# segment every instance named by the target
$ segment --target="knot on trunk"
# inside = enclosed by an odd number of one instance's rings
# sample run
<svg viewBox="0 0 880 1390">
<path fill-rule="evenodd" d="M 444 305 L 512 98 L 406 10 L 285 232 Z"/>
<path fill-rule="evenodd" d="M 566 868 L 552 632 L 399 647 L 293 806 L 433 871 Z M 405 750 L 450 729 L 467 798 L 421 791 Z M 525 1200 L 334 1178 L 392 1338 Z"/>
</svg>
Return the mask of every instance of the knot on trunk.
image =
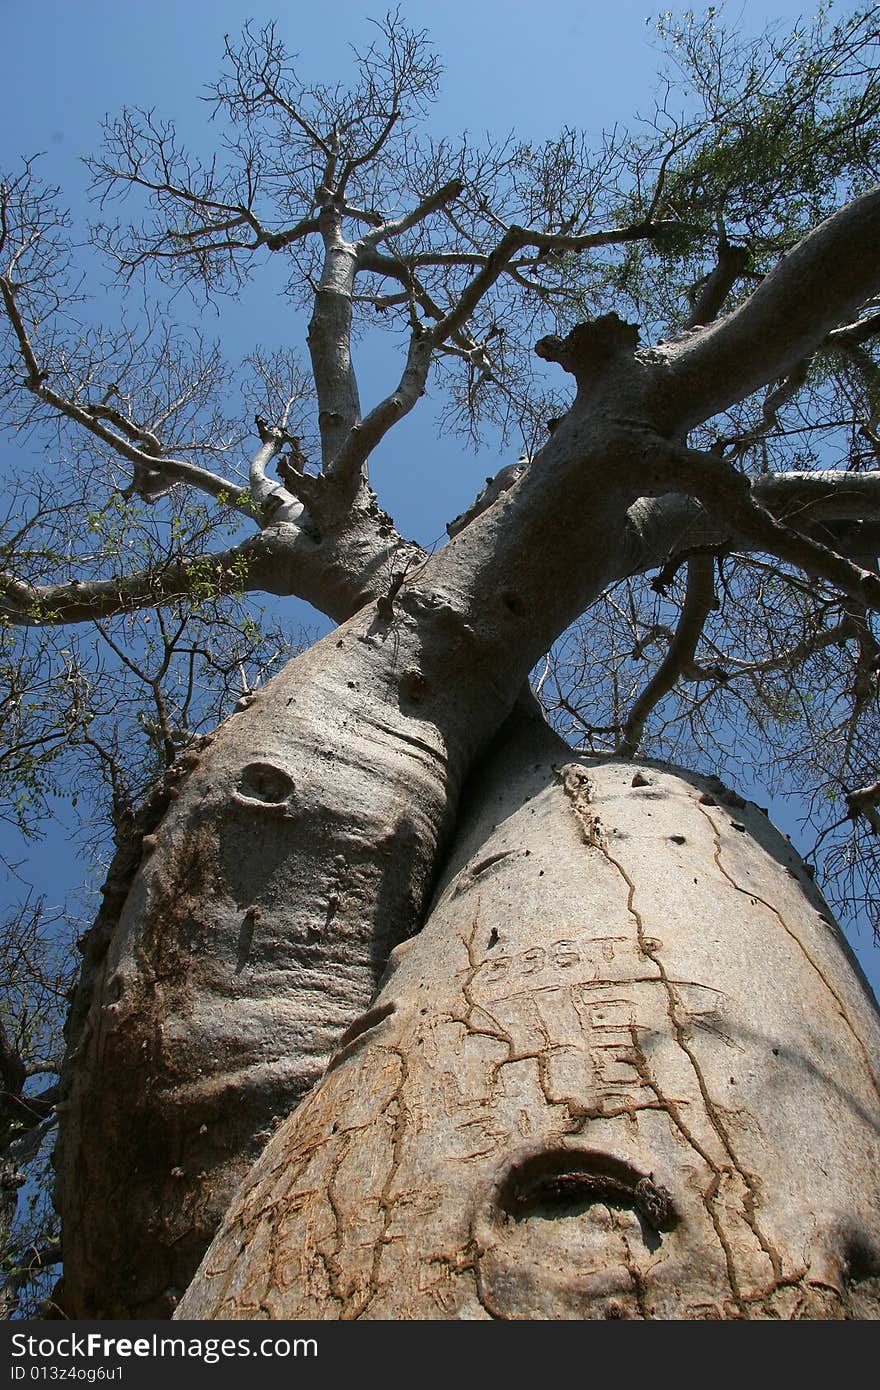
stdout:
<svg viewBox="0 0 880 1390">
<path fill-rule="evenodd" d="M 555 361 L 575 377 L 580 387 L 596 376 L 611 358 L 634 354 L 639 340 L 639 327 L 621 319 L 616 313 L 612 312 L 588 321 L 576 324 L 564 338 L 554 335 L 546 336 L 537 342 L 534 349 L 537 355 L 547 361 Z"/>
</svg>

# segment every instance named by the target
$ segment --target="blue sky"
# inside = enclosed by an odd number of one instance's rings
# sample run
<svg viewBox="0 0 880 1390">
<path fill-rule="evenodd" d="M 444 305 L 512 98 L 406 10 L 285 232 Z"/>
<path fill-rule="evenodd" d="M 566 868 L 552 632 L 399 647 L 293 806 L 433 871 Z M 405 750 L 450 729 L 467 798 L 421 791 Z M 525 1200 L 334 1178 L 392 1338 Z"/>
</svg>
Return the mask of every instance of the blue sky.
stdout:
<svg viewBox="0 0 880 1390">
<path fill-rule="evenodd" d="M 0 97 L 0 164 L 22 153 L 43 152 L 42 175 L 61 184 L 72 210 L 95 217 L 85 198 L 89 178 L 79 159 L 97 150 L 100 121 L 127 105 L 153 109 L 174 122 L 195 151 L 210 154 L 212 130 L 202 95 L 221 67 L 224 34 L 237 35 L 247 18 L 259 24 L 275 19 L 290 51 L 301 55 L 297 70 L 321 81 L 345 80 L 350 71 L 350 43 L 364 49 L 374 32 L 367 18 L 383 13 L 388 0 L 372 5 L 343 0 L 326 7 L 303 3 L 238 4 L 231 0 L 116 0 L 46 0 L 35 13 L 7 0 L 0 0 L 0 17 L 8 55 Z M 650 110 L 658 56 L 652 45 L 658 7 L 641 0 L 619 0 L 613 5 L 550 0 L 538 7 L 517 1 L 404 0 L 400 10 L 413 26 L 427 28 L 445 65 L 440 98 L 433 111 L 432 128 L 440 134 L 505 135 L 511 131 L 535 141 L 554 136 L 567 124 L 595 134 Z M 400 529 L 427 544 L 444 535 L 445 522 L 463 510 L 498 462 L 489 454 L 478 460 L 438 440 L 421 410 L 398 426 L 371 465 L 371 476 Z M 284 344 L 291 315 L 269 291 L 266 277 L 237 305 L 224 300 L 222 322 L 207 314 L 202 326 L 208 335 L 222 333 L 224 344 Z M 357 361 L 364 406 L 389 389 L 392 362 Z M 746 32 L 760 32 L 767 25 L 768 9 L 761 3 L 732 4 L 726 14 Z M 772 12 L 786 26 L 805 10 L 798 0 L 779 0 Z M 304 327 L 290 325 L 294 339 L 304 342 Z"/>
<path fill-rule="evenodd" d="M 210 137 L 206 109 L 198 98 L 219 70 L 224 33 L 237 34 L 245 20 L 276 21 L 290 48 L 301 53 L 300 70 L 324 81 L 347 77 L 350 41 L 364 47 L 371 33 L 365 19 L 381 8 L 342 0 L 329 4 L 220 0 L 48 0 L 29 8 L 14 0 L 0 0 L 0 28 L 6 53 L 0 90 L 0 165 L 7 166 L 19 155 L 44 151 L 43 174 L 62 185 L 73 210 L 83 212 L 87 176 L 78 158 L 97 148 L 99 121 L 127 104 L 153 108 L 174 119 L 197 147 Z M 446 66 L 441 95 L 432 120 L 437 131 L 505 134 L 511 130 L 535 140 L 554 135 L 564 123 L 596 133 L 649 108 L 657 55 L 651 46 L 656 8 L 642 0 L 617 0 L 613 4 L 557 0 L 530 1 L 403 0 L 401 11 L 411 23 L 428 28 Z M 470 457 L 457 442 L 438 441 L 417 414 L 395 432 L 374 476 L 383 501 L 403 530 L 428 541 L 443 533 L 444 523 L 464 507 L 499 461 L 490 454 Z M 258 341 L 281 342 L 287 333 L 302 340 L 304 328 L 273 296 L 256 286 L 239 306 L 224 305 L 224 339 L 240 338 L 243 352 Z M 34 879 L 51 862 L 47 891 L 57 900 L 86 872 L 63 831 L 47 840 L 34 854 Z M 747 32 L 759 31 L 771 15 L 787 24 L 811 7 L 788 0 L 728 6 L 727 20 Z M 880 961 L 866 929 L 853 942 L 877 990 L 880 986 Z M 778 824 L 798 842 L 797 818 L 791 806 L 777 800 L 770 806 Z M 0 899 L 17 888 L 0 880 Z"/>
</svg>

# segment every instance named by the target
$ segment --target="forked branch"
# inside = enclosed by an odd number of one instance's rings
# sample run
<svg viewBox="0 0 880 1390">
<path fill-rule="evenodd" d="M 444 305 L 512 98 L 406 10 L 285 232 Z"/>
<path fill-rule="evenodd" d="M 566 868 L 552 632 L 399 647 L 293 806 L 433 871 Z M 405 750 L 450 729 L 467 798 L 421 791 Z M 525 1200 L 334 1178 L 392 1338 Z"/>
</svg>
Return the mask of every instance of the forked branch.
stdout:
<svg viewBox="0 0 880 1390">
<path fill-rule="evenodd" d="M 848 559 L 828 546 L 778 520 L 757 498 L 748 479 L 723 460 L 655 437 L 646 452 L 657 470 L 656 481 L 662 476 L 665 489 L 692 493 L 711 513 L 720 514 L 730 528 L 769 553 L 819 579 L 824 580 L 870 608 L 880 609 L 880 576 Z"/>
</svg>

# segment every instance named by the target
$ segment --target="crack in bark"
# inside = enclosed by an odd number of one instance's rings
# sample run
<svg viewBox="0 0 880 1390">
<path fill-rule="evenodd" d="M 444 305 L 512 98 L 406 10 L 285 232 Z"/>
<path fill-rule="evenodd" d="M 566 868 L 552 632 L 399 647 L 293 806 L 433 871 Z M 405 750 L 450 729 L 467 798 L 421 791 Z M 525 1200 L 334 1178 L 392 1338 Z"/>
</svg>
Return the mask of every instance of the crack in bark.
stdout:
<svg viewBox="0 0 880 1390">
<path fill-rule="evenodd" d="M 461 986 L 461 993 L 467 1006 L 465 1015 L 450 1013 L 446 1016 L 463 1027 L 470 1036 L 485 1036 L 501 1043 L 508 1048 L 508 1057 L 497 1065 L 496 1071 L 508 1063 L 532 1058 L 534 1054 L 519 1055 L 512 1036 L 490 1012 L 473 998 L 472 989 L 473 982 L 485 962 L 476 958 L 476 937 L 480 924 L 480 905 L 478 899 L 470 938 L 462 935 L 461 939 L 468 956 L 468 970 Z M 480 1013 L 493 1025 L 495 1030 L 473 1026 L 471 1021 L 473 1013 Z"/>
<path fill-rule="evenodd" d="M 359 1304 L 351 1308 L 345 1308 L 341 1315 L 342 1320 L 356 1320 L 360 1318 L 379 1292 L 379 1269 L 383 1247 L 392 1239 L 388 1234 L 395 1203 L 391 1190 L 400 1168 L 403 1156 L 403 1142 L 407 1124 L 408 1112 L 404 1100 L 405 1088 L 409 1078 L 409 1070 L 406 1055 L 402 1048 L 395 1046 L 385 1046 L 381 1050 L 398 1058 L 399 1074 L 395 1090 L 383 1107 L 383 1114 L 394 1108 L 391 1141 L 391 1161 L 378 1198 L 378 1203 L 382 1216 L 382 1229 L 374 1242 L 368 1286 Z"/>
<path fill-rule="evenodd" d="M 778 1250 L 760 1228 L 757 1217 L 758 1187 L 755 1178 L 740 1164 L 726 1128 L 718 1115 L 694 1053 L 685 1040 L 685 1030 L 676 1013 L 678 1001 L 664 966 L 654 953 L 657 948 L 651 946 L 644 940 L 641 918 L 633 904 L 635 885 L 618 862 L 603 845 L 602 850 L 608 860 L 618 869 L 628 886 L 629 894 L 628 907 L 635 919 L 641 947 L 657 967 L 667 996 L 669 1017 L 676 1035 L 676 1040 L 688 1058 L 696 1077 L 707 1115 L 731 1161 L 732 1169 L 740 1178 L 746 1190 L 742 1202 L 743 1218 L 770 1263 L 774 1275 L 772 1287 L 760 1295 L 751 1297 L 744 1295 L 733 1279 L 731 1285 L 736 1300 L 743 1303 L 760 1302 L 769 1311 L 768 1301 L 777 1290 L 797 1282 L 803 1274 L 785 1276 Z M 715 1174 L 709 1190 L 716 1188 L 724 1171 L 732 1171 L 716 1164 L 688 1132 L 680 1117 L 671 1108 L 669 1113 Z M 729 1247 L 720 1225 L 715 1222 L 714 1202 L 710 1214 L 727 1258 Z M 715 863 L 738 891 L 745 893 L 725 872 L 719 861 L 720 840 L 716 830 Z M 659 1092 L 650 1077 L 646 1062 L 645 1080 L 659 1097 Z M 783 920 L 780 914 L 762 899 L 757 898 L 767 907 Z M 638 1046 L 635 1026 L 632 1030 L 634 1046 Z M 698 802 L 700 809 L 714 827 L 714 823 Z M 750 897 L 758 896 L 749 892 Z"/>
<path fill-rule="evenodd" d="M 666 998 L 667 1012 L 676 1042 L 688 1059 L 698 1086 L 707 1117 L 730 1161 L 730 1166 L 717 1164 L 691 1133 L 682 1118 L 674 1101 L 668 1100 L 668 1113 L 687 1140 L 714 1173 L 703 1200 L 724 1252 L 732 1294 L 738 1305 L 744 1305 L 731 1247 L 715 1205 L 715 1199 L 724 1172 L 734 1171 L 745 1186 L 747 1195 L 742 1203 L 744 1219 L 771 1265 L 775 1280 L 781 1278 L 781 1257 L 757 1226 L 754 1209 L 757 1198 L 755 1179 L 745 1170 L 737 1158 L 728 1133 L 716 1110 L 697 1059 L 686 1039 L 686 1029 L 678 1014 L 679 1001 L 664 965 L 657 955 L 658 947 L 646 937 L 641 916 L 634 904 L 636 886 L 621 863 L 610 851 L 605 842 L 598 846 L 607 861 L 617 870 L 627 887 L 627 909 L 635 923 L 639 949 L 655 966 Z M 637 1028 L 635 1024 L 630 1029 L 633 1046 L 643 1064 L 635 1063 L 640 1075 L 660 1101 L 666 1099 L 654 1080 L 639 1041 Z"/>
<path fill-rule="evenodd" d="M 345 1142 L 343 1150 L 331 1167 L 331 1171 L 325 1187 L 327 1203 L 332 1215 L 333 1221 L 332 1243 L 329 1252 L 321 1246 L 315 1246 L 326 1272 L 331 1297 L 343 1308 L 345 1304 L 344 1273 L 338 1260 L 342 1247 L 343 1216 L 338 1204 L 335 1186 L 343 1163 L 349 1152 L 351 1137 L 351 1132 L 346 1132 L 339 1137 Z"/>
<path fill-rule="evenodd" d="M 704 1203 L 724 1255 L 731 1291 L 738 1306 L 744 1310 L 746 1301 L 740 1288 L 732 1249 L 715 1206 L 715 1198 L 724 1172 L 735 1172 L 747 1192 L 741 1203 L 744 1221 L 771 1265 L 775 1288 L 783 1278 L 781 1256 L 758 1226 L 756 1215 L 757 1189 L 755 1178 L 747 1173 L 737 1158 L 728 1133 L 716 1110 L 695 1054 L 686 1039 L 686 1030 L 677 1012 L 680 1003 L 664 965 L 657 955 L 658 947 L 645 933 L 642 918 L 634 904 L 636 886 L 621 863 L 610 851 L 599 815 L 585 808 L 593 799 L 594 787 L 590 779 L 576 764 L 554 769 L 580 826 L 585 844 L 598 850 L 622 878 L 627 888 L 627 910 L 635 924 L 638 945 L 643 957 L 651 961 L 658 971 L 657 981 L 664 990 L 667 1012 L 677 1044 L 687 1057 L 698 1086 L 706 1115 L 730 1161 L 730 1166 L 717 1164 L 689 1130 L 674 1099 L 665 1097 L 653 1078 L 634 1025 L 629 1029 L 635 1056 L 633 1064 L 644 1084 L 651 1090 L 685 1138 L 712 1171 L 713 1177 L 704 1196 Z"/>
<path fill-rule="evenodd" d="M 236 1248 L 225 1266 L 207 1266 L 202 1277 L 210 1279 L 223 1278 L 222 1288 L 214 1303 L 213 1317 L 222 1317 L 224 1305 L 238 1262 L 255 1237 L 260 1223 L 272 1220 L 272 1213 L 283 1215 L 293 1202 L 317 1197 L 321 1189 L 311 1188 L 296 1192 L 295 1187 L 317 1151 L 341 1140 L 349 1141 L 371 1127 L 369 1121 L 328 1134 L 318 1134 L 297 1151 L 295 1132 L 271 1170 L 264 1175 L 260 1174 L 238 1200 L 234 1225 L 224 1231 L 223 1246 L 229 1248 L 234 1228 L 238 1230 Z M 276 1288 L 281 1288 L 276 1262 L 273 1255 L 271 1272 L 257 1271 L 255 1279 L 261 1278 Z M 333 1288 L 326 1254 L 316 1243 L 314 1248 L 327 1272 L 331 1295 L 339 1303 L 344 1302 L 344 1295 L 337 1294 Z M 232 1307 L 236 1308 L 248 1306 L 243 1295 L 233 1299 Z M 284 1194 L 279 1197 L 270 1195 L 278 1190 L 282 1171 L 284 1175 Z M 265 1307 L 265 1293 L 250 1306 Z M 250 1203 L 249 1198 L 261 1192 L 264 1200 Z M 342 1158 L 330 1166 L 334 1175 L 338 1172 Z M 334 1205 L 328 1200 L 335 1217 Z M 322 1190 L 327 1196 L 327 1186 Z"/>
<path fill-rule="evenodd" d="M 844 1002 L 800 938 L 788 924 L 780 911 L 755 891 L 739 884 L 721 861 L 721 841 L 720 828 L 704 806 L 698 801 L 697 806 L 712 828 L 714 843 L 713 855 L 716 866 L 723 878 L 739 893 L 762 905 L 773 915 L 801 953 L 834 1000 L 839 1015 L 860 1051 L 865 1063 L 866 1071 L 876 1092 L 880 1098 L 880 1085 L 875 1074 L 870 1053 L 849 1017 Z"/>
<path fill-rule="evenodd" d="M 737 1160 L 725 1128 L 717 1114 L 696 1057 L 686 1041 L 684 1027 L 677 1014 L 678 1000 L 663 964 L 657 957 L 657 946 L 646 937 L 641 916 L 634 904 L 636 887 L 623 866 L 609 850 L 598 816 L 585 810 L 585 803 L 592 801 L 593 785 L 584 773 L 576 780 L 570 775 L 571 767 L 555 769 L 580 826 L 586 845 L 598 849 L 623 880 L 627 889 L 627 910 L 635 924 L 638 946 L 644 958 L 651 960 L 658 972 L 657 981 L 664 990 L 667 1012 L 677 1044 L 687 1057 L 698 1085 L 707 1117 L 731 1162 L 731 1168 L 716 1163 L 691 1132 L 681 1116 L 677 1103 L 664 1095 L 652 1076 L 634 1024 L 629 1028 L 634 1054 L 633 1065 L 643 1082 L 652 1092 L 688 1142 L 714 1174 L 704 1197 L 704 1204 L 723 1252 L 732 1294 L 738 1306 L 744 1312 L 745 1302 L 739 1284 L 733 1252 L 715 1205 L 715 1198 L 723 1173 L 732 1169 L 741 1179 L 751 1202 L 743 1201 L 744 1218 L 770 1262 L 776 1279 L 781 1276 L 781 1262 L 778 1254 L 757 1229 L 754 1214 L 754 1180 L 747 1175 Z"/>
<path fill-rule="evenodd" d="M 623 1262 L 631 1281 L 636 1304 L 640 1317 L 644 1320 L 651 1320 L 647 1304 L 645 1282 L 638 1266 L 638 1260 L 632 1249 L 626 1230 L 619 1222 L 617 1214 L 609 1208 L 612 1227 L 619 1230 L 623 1252 Z"/>
</svg>

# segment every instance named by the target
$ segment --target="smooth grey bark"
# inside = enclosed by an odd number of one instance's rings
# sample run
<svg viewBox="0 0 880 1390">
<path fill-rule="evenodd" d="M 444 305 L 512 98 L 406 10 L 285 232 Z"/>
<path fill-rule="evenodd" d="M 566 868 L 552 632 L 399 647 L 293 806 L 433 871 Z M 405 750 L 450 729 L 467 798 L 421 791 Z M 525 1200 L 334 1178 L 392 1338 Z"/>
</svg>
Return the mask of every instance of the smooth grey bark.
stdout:
<svg viewBox="0 0 880 1390">
<path fill-rule="evenodd" d="M 325 248 L 324 262 L 308 333 L 308 341 L 318 399 L 318 421 L 325 465 L 331 465 L 352 427 L 360 418 L 360 403 L 350 355 L 353 286 L 357 258 L 355 249 L 342 238 L 340 214 L 331 206 L 324 206 L 320 214 L 319 221 Z"/>
<path fill-rule="evenodd" d="M 89 948 L 95 960 L 81 988 L 82 1016 L 73 1024 L 58 1191 L 65 1216 L 65 1309 L 73 1315 L 144 1316 L 168 1314 L 180 1296 L 248 1161 L 320 1073 L 341 1031 L 368 1003 L 391 946 L 414 929 L 470 746 L 419 717 L 423 675 L 411 676 L 409 635 L 377 620 L 373 609 L 340 629 L 293 663 L 168 779 L 157 808 L 162 830 L 140 838 L 140 862 L 120 916 Z M 386 689 L 388 648 L 394 690 Z"/>
<path fill-rule="evenodd" d="M 476 779 L 422 933 L 396 949 L 373 1007 L 347 1030 L 323 1080 L 273 1138 L 239 1191 L 176 1315 L 182 1318 L 850 1318 L 880 1314 L 880 1074 L 880 1020 L 868 989 L 829 911 L 790 845 L 757 810 L 718 783 L 654 763 L 578 758 L 538 720 L 520 715 L 510 720 Z"/>
</svg>

